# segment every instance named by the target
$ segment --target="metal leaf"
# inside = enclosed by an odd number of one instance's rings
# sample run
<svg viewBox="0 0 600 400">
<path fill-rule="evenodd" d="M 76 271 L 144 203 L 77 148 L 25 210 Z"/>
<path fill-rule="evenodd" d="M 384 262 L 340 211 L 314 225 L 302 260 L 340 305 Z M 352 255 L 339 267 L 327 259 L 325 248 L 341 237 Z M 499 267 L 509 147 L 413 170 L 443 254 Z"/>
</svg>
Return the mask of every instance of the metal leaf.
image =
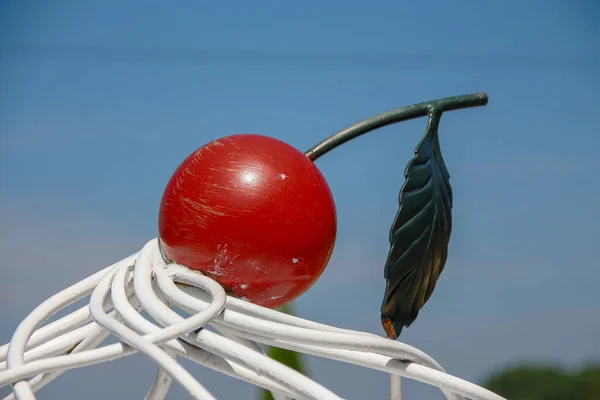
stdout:
<svg viewBox="0 0 600 400">
<path fill-rule="evenodd" d="M 382 324 L 389 338 L 396 339 L 404 327 L 408 327 L 417 319 L 418 314 L 433 292 L 437 281 L 445 265 L 452 224 L 452 191 L 449 181 L 450 177 L 440 151 L 438 129 L 441 112 L 431 115 L 425 134 L 415 149 L 415 155 L 409 162 L 405 171 L 405 183 L 400 191 L 399 200 L 400 205 L 390 232 L 390 248 L 385 267 L 386 288 L 381 311 Z"/>
</svg>

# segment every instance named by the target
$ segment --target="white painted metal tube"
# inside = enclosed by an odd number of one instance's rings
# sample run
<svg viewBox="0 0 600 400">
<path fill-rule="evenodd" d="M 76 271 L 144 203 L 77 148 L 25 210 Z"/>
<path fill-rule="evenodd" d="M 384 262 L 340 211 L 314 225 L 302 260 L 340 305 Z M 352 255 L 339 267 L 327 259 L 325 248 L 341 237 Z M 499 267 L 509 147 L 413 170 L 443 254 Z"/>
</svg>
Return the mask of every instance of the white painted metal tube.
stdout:
<svg viewBox="0 0 600 400">
<path fill-rule="evenodd" d="M 149 400 L 164 400 L 174 380 L 178 382 L 196 399 L 211 399 L 215 398 L 176 360 L 181 356 L 201 365 L 272 391 L 276 400 L 303 399 L 341 399 L 337 395 L 311 379 L 267 357 L 256 342 L 383 371 L 391 375 L 390 400 L 401 400 L 400 376 L 414 379 L 440 388 L 448 399 L 459 400 L 463 396 L 476 400 L 505 400 L 499 396 L 479 386 L 448 374 L 428 355 L 411 346 L 372 334 L 334 327 L 285 314 L 225 295 L 223 288 L 214 280 L 188 268 L 174 264 L 166 265 L 160 255 L 157 240 L 153 239 L 139 252 L 112 265 L 49 298 L 26 317 L 16 330 L 9 344 L 0 347 L 0 386 L 12 384 L 13 393 L 4 400 L 35 400 L 35 392 L 54 380 L 67 370 L 108 361 L 138 352 L 144 353 L 159 367 L 156 377 L 145 398 Z M 41 326 L 57 312 L 91 294 L 89 305 L 45 326 Z M 96 348 L 110 334 L 122 339 L 120 343 Z M 191 315 L 185 318 L 173 311 L 170 303 Z M 220 334 L 201 328 L 211 324 Z M 154 321 L 148 320 L 140 313 L 143 309 Z"/>
</svg>

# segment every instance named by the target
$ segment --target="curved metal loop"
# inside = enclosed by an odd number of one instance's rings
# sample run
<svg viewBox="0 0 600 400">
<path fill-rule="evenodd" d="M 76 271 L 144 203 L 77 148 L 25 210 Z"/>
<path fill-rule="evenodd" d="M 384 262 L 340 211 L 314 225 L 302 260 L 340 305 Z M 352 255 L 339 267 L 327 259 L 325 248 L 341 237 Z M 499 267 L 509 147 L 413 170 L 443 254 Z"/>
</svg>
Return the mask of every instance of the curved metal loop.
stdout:
<svg viewBox="0 0 600 400">
<path fill-rule="evenodd" d="M 153 239 L 138 253 L 126 258 L 49 298 L 26 317 L 16 330 L 10 343 L 0 347 L 0 387 L 12 384 L 13 393 L 4 399 L 35 400 L 35 393 L 67 370 L 109 361 L 138 352 L 144 353 L 160 367 L 146 398 L 152 400 L 164 399 L 173 381 L 181 384 L 194 399 L 214 399 L 212 395 L 176 361 L 180 356 L 212 369 L 271 391 L 276 400 L 295 399 L 341 399 L 336 394 L 309 378 L 263 354 L 257 342 L 384 371 L 396 377 L 403 376 L 439 387 L 448 399 L 499 400 L 503 398 L 481 387 L 446 373 L 430 356 L 404 343 L 393 341 L 368 333 L 342 329 L 288 315 L 227 296 L 220 285 L 206 276 L 176 264 L 165 265 L 158 248 L 157 239 Z M 41 326 L 58 311 L 90 294 L 90 304 L 46 326 Z M 98 347 L 111 334 L 119 338 L 120 343 Z M 171 304 L 191 314 L 185 319 L 171 309 Z M 214 327 L 221 335 L 201 328 L 209 324 Z M 392 379 L 392 388 L 399 388 L 399 379 Z M 141 315 L 142 309 L 151 316 L 152 322 Z M 391 398 L 398 399 L 398 394 L 394 393 Z"/>
</svg>

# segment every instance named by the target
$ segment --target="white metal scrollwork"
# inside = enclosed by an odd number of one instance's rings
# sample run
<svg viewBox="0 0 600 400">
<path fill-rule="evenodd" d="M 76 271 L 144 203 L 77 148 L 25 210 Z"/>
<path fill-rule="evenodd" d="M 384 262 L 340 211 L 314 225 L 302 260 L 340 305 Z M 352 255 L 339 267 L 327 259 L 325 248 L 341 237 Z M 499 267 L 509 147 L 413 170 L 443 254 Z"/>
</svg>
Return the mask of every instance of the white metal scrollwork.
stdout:
<svg viewBox="0 0 600 400">
<path fill-rule="evenodd" d="M 387 372 L 392 375 L 391 400 L 401 399 L 400 377 L 404 376 L 439 387 L 448 399 L 499 400 L 503 398 L 477 385 L 445 373 L 439 364 L 423 352 L 406 344 L 367 333 L 341 329 L 288 315 L 228 296 L 220 285 L 210 278 L 177 264 L 165 264 L 160 254 L 157 239 L 152 239 L 140 251 L 85 279 L 46 300 L 24 319 L 15 332 L 10 343 L 0 348 L 0 387 L 12 384 L 13 392 L 5 399 L 34 400 L 36 392 L 68 370 L 108 361 L 138 352 L 143 353 L 159 366 L 158 374 L 145 399 L 163 400 L 174 380 L 185 388 L 192 398 L 206 400 L 215 398 L 176 360 L 181 357 L 271 391 L 277 400 L 292 398 L 329 400 L 340 399 L 336 394 L 300 373 L 264 355 L 257 342 Z M 64 308 L 91 294 L 88 305 L 44 327 L 44 322 Z M 120 343 L 97 347 L 111 334 L 119 338 Z M 186 319 L 172 310 L 171 305 L 191 314 Z M 209 324 L 220 334 L 201 328 Z M 155 322 L 142 317 L 141 310 L 145 311 Z"/>
</svg>

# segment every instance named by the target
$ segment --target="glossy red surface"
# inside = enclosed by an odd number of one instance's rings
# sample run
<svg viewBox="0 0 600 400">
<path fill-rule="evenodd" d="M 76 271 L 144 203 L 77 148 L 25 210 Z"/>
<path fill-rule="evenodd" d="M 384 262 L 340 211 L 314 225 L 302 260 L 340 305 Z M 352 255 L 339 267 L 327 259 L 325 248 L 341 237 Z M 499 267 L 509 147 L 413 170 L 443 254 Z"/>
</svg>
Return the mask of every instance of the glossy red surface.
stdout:
<svg viewBox="0 0 600 400">
<path fill-rule="evenodd" d="M 279 307 L 304 293 L 318 278 L 326 267 L 335 243 L 337 221 L 334 201 L 328 185 L 318 168 L 304 154 L 288 144 L 273 138 L 257 135 L 234 135 L 211 142 L 190 155 L 175 171 L 164 192 L 159 213 L 159 235 L 164 252 L 170 260 L 204 272 L 222 284 L 229 293 L 267 307 Z"/>
</svg>

